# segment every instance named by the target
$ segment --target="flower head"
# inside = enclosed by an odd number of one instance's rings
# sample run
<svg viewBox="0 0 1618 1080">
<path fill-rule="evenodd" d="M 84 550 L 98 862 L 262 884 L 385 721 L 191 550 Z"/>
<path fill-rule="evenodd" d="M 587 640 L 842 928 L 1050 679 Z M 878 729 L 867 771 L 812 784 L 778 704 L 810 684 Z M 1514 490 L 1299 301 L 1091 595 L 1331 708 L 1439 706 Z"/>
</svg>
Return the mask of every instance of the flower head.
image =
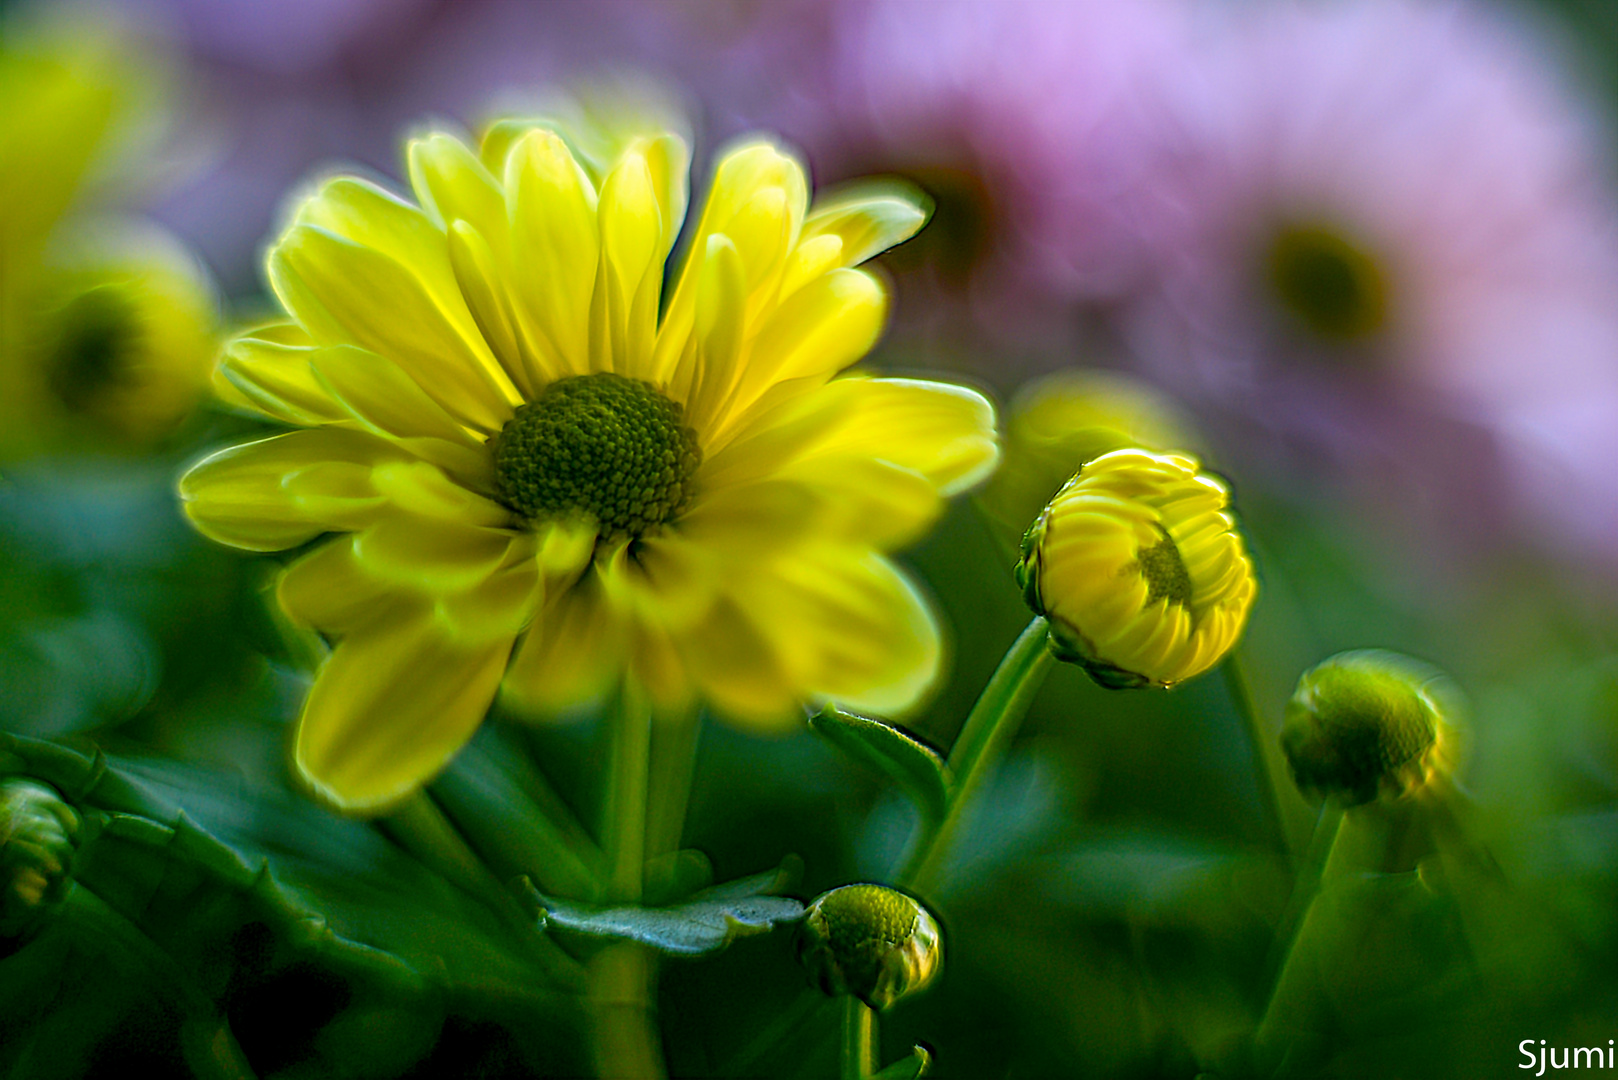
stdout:
<svg viewBox="0 0 1618 1080">
<path fill-rule="evenodd" d="M 799 957 L 826 995 L 854 994 L 873 1009 L 884 1010 L 899 1000 L 925 988 L 938 976 L 943 961 L 939 924 L 923 905 L 899 891 L 872 883 L 843 886 L 821 895 L 809 905 L 799 933 Z"/>
<path fill-rule="evenodd" d="M 226 400 L 302 430 L 216 453 L 181 479 L 188 515 L 208 536 L 249 550 L 282 551 L 327 536 L 283 574 L 278 599 L 292 616 L 337 640 L 305 703 L 294 754 L 301 773 L 327 799 L 352 810 L 382 808 L 434 774 L 472 734 L 500 686 L 515 707 L 550 714 L 597 698 L 627 676 L 662 710 L 704 701 L 735 722 L 773 726 L 802 717 L 799 701 L 827 696 L 881 711 L 904 708 L 931 682 L 939 660 L 936 626 L 913 586 L 880 554 L 919 535 L 949 495 L 981 479 L 996 461 L 992 408 L 972 391 L 924 381 L 835 376 L 869 350 L 883 326 L 887 294 L 878 279 L 854 266 L 914 233 L 925 218 L 909 191 L 890 185 L 857 187 L 811 207 L 804 167 L 774 143 L 753 138 L 724 155 L 668 297 L 663 269 L 685 213 L 687 148 L 677 135 L 631 132 L 588 154 L 557 124 L 494 124 L 476 151 L 442 132 L 412 141 L 407 158 L 417 206 L 353 177 L 332 179 L 305 201 L 269 256 L 269 281 L 290 316 L 229 344 L 215 382 Z"/>
<path fill-rule="evenodd" d="M 1229 493 L 1222 481 L 1203 472 L 1193 457 L 1125 448 L 1092 460 L 1056 495 L 1026 535 L 1017 574 L 1031 608 L 1050 620 L 1051 645 L 1061 659 L 1080 664 L 1100 684 L 1113 688 L 1171 685 L 1204 671 L 1220 660 L 1239 638 L 1256 592 L 1253 570 L 1228 507 Z"/>
<path fill-rule="evenodd" d="M 173 238 L 149 224 L 77 213 L 96 170 L 142 120 L 139 97 L 152 71 L 136 57 L 104 40 L 106 32 L 73 21 L 53 34 L 20 35 L 0 50 L 0 455 L 10 458 L 71 445 L 117 446 L 146 444 L 168 433 L 203 395 L 215 346 L 215 302 L 205 274 Z"/>
<path fill-rule="evenodd" d="M 1437 425 L 1487 432 L 1537 517 L 1610 537 L 1618 520 L 1608 461 L 1615 446 L 1610 418 L 1618 400 L 1618 251 L 1610 242 L 1617 219 L 1595 121 L 1558 82 L 1556 59 L 1517 18 L 1480 5 L 1394 3 L 1254 6 L 1228 15 L 1175 89 L 1184 140 L 1170 163 L 1149 171 L 1159 210 L 1142 213 L 1151 265 L 1129 329 L 1137 352 L 1175 384 L 1252 413 L 1264 427 L 1327 450 L 1362 477 L 1384 462 L 1424 483 L 1429 501 L 1452 499 L 1454 517 L 1475 510 L 1477 488 L 1489 486 L 1490 453 L 1453 453 L 1454 438 L 1433 436 Z"/>
<path fill-rule="evenodd" d="M 1399 798 L 1419 788 L 1436 772 L 1450 769 L 1456 749 L 1454 693 L 1446 676 L 1428 665 L 1382 649 L 1339 653 L 1303 674 L 1287 707 L 1280 741 L 1298 787 L 1307 793 L 1338 799 L 1350 806 L 1368 803 L 1381 794 Z"/>
</svg>

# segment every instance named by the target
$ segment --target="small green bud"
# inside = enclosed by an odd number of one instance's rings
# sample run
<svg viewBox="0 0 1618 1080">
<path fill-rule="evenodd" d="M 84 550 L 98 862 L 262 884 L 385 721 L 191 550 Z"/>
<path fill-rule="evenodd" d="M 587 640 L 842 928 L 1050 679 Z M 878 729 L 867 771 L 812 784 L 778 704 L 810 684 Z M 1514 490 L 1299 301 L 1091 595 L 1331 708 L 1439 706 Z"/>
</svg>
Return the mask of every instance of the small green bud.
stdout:
<svg viewBox="0 0 1618 1080">
<path fill-rule="evenodd" d="M 13 776 L 0 782 L 0 940 L 19 937 L 29 930 L 62 900 L 70 885 L 80 818 L 55 790 L 39 782 Z"/>
<path fill-rule="evenodd" d="M 1303 674 L 1288 705 L 1280 740 L 1296 783 L 1306 794 L 1337 799 L 1349 807 L 1364 804 L 1383 794 L 1397 799 L 1421 787 L 1437 770 L 1448 769 L 1456 738 L 1449 722 L 1454 699 L 1447 676 L 1416 660 L 1380 649 L 1340 653 Z"/>
<path fill-rule="evenodd" d="M 829 995 L 853 994 L 878 1012 L 930 984 L 941 970 L 942 950 L 939 925 L 923 905 L 903 893 L 876 884 L 853 884 L 829 891 L 810 903 L 799 934 L 799 957 L 822 990 Z"/>
</svg>

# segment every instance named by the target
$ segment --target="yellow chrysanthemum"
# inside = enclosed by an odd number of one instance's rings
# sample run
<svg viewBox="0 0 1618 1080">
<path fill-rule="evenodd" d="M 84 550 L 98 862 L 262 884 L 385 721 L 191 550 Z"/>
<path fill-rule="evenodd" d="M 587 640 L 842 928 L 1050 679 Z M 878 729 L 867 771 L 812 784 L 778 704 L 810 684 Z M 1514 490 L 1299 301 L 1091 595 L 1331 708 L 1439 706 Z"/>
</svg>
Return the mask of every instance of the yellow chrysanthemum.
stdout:
<svg viewBox="0 0 1618 1080">
<path fill-rule="evenodd" d="M 670 297 L 663 298 L 664 265 L 685 213 L 687 147 L 673 134 L 625 138 L 609 153 L 575 153 L 566 133 L 548 125 L 500 123 L 474 152 L 446 133 L 412 141 L 407 164 L 419 208 L 357 178 L 334 178 L 307 200 L 268 256 L 269 281 L 291 317 L 231 342 L 216 380 L 225 398 L 303 430 L 218 452 L 182 478 L 187 513 L 208 536 L 249 550 L 283 550 L 335 532 L 284 572 L 278 597 L 291 616 L 337 639 L 302 713 L 294 757 L 308 781 L 334 803 L 356 810 L 385 807 L 437 772 L 471 735 L 500 686 L 514 703 L 548 714 L 598 697 L 627 675 L 663 710 L 702 701 L 743 724 L 774 725 L 801 716 L 798 701 L 828 696 L 880 712 L 905 707 L 931 682 L 939 659 L 936 626 L 913 585 L 879 553 L 913 540 L 938 514 L 942 497 L 982 479 L 996 459 L 991 406 L 965 388 L 912 380 L 833 376 L 865 354 L 884 325 L 886 290 L 856 265 L 914 233 L 925 218 L 914 196 L 893 186 L 857 188 L 810 208 L 804 167 L 770 141 L 750 140 L 723 157 Z"/>
<path fill-rule="evenodd" d="M 1125 448 L 1092 460 L 1055 496 L 1025 537 L 1018 578 L 1033 609 L 1049 619 L 1051 641 L 1061 659 L 1081 664 L 1100 684 L 1115 688 L 1171 685 L 1209 669 L 1238 640 L 1257 590 L 1252 567 L 1228 509 L 1228 491 L 1221 480 L 1201 472 L 1195 457 Z"/>
<path fill-rule="evenodd" d="M 73 24 L 49 36 L 0 49 L 0 455 L 10 458 L 69 446 L 145 444 L 167 433 L 205 393 L 217 322 L 212 291 L 203 272 L 174 239 L 151 225 L 72 213 L 94 167 L 113 155 L 117 142 L 142 119 L 138 101 L 147 69 L 91 29 Z"/>
</svg>

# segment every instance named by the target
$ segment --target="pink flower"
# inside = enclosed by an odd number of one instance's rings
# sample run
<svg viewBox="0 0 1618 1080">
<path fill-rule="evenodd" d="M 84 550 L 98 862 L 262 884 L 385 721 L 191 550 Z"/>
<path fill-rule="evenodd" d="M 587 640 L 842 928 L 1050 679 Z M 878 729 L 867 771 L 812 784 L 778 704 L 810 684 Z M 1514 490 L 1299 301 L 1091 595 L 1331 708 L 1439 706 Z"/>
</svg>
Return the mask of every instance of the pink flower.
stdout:
<svg viewBox="0 0 1618 1080">
<path fill-rule="evenodd" d="M 1135 230 L 1118 195 L 1135 187 L 1151 162 L 1158 131 L 1146 88 L 1162 73 L 1180 68 L 1187 24 L 1181 5 L 1157 0 L 991 3 L 886 1 L 837 4 L 829 60 L 818 99 L 799 101 L 784 127 L 806 147 L 820 174 L 827 179 L 878 169 L 913 175 L 942 197 L 939 212 L 922 244 L 954 243 L 944 257 L 967 263 L 977 300 L 1026 307 L 1116 296 L 1140 267 Z"/>
<path fill-rule="evenodd" d="M 1322 395 L 1340 406 L 1346 397 L 1480 426 L 1492 435 L 1515 482 L 1518 507 L 1586 539 L 1618 535 L 1618 473 L 1608 465 L 1618 445 L 1618 222 L 1590 120 L 1558 83 L 1549 56 L 1521 26 L 1473 5 L 1381 3 L 1265 6 L 1218 26 L 1189 81 L 1164 85 L 1181 120 L 1183 146 L 1143 205 L 1152 254 L 1152 281 L 1130 310 L 1129 331 L 1136 350 L 1166 381 L 1231 405 L 1296 403 L 1292 418 L 1317 416 Z M 1284 428 L 1289 418 L 1269 415 L 1264 422 Z"/>
</svg>

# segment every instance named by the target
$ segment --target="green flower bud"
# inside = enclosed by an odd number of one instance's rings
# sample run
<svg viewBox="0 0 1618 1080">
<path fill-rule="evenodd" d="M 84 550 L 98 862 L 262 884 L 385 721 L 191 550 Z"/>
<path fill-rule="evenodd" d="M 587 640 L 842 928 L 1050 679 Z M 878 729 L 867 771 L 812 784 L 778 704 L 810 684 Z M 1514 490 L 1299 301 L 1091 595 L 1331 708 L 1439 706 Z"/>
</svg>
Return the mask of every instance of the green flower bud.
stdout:
<svg viewBox="0 0 1618 1080">
<path fill-rule="evenodd" d="M 941 969 L 942 953 L 940 929 L 935 919 L 920 903 L 899 891 L 875 884 L 854 884 L 828 891 L 810 904 L 800 930 L 799 957 L 822 990 L 829 995 L 853 994 L 879 1012 L 931 983 Z"/>
<path fill-rule="evenodd" d="M 1447 771 L 1452 766 L 1456 740 L 1450 721 L 1457 705 L 1451 682 L 1441 672 L 1409 657 L 1381 650 L 1362 650 L 1337 654 L 1302 675 L 1286 710 L 1280 742 L 1300 790 L 1315 797 L 1334 798 L 1349 806 L 1365 804 L 1382 795 L 1396 799 L 1419 789 L 1438 771 Z"/>
<path fill-rule="evenodd" d="M 39 782 L 13 776 L 0 782 L 0 939 L 16 938 L 29 930 L 63 899 L 71 883 L 72 865 L 79 825 L 78 814 L 60 798 L 55 790 Z"/>
</svg>

